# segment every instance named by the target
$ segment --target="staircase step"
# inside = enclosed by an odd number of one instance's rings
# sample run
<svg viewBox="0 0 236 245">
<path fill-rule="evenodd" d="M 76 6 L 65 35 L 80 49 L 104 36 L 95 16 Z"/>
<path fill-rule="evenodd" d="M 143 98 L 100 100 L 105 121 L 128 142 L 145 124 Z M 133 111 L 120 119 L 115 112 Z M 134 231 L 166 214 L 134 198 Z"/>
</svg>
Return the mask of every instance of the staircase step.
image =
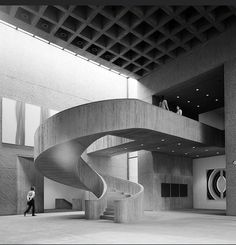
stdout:
<svg viewBox="0 0 236 245">
<path fill-rule="evenodd" d="M 101 215 L 100 217 L 101 219 L 110 220 L 114 220 L 114 216 L 112 215 Z"/>
<path fill-rule="evenodd" d="M 114 210 L 109 211 L 105 210 L 103 214 L 106 215 L 114 215 Z"/>
</svg>

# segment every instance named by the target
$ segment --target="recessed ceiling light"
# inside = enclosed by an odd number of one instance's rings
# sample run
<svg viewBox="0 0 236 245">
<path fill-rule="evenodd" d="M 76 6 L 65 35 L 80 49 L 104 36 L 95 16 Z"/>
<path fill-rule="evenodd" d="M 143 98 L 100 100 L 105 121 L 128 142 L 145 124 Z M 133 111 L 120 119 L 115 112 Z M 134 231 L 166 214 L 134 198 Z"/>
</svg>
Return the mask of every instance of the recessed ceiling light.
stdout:
<svg viewBox="0 0 236 245">
<path fill-rule="evenodd" d="M 205 149 L 206 153 L 208 150 L 209 149 Z"/>
<path fill-rule="evenodd" d="M 197 88 L 196 91 L 199 91 L 199 88 Z"/>
<path fill-rule="evenodd" d="M 41 26 L 42 28 L 47 29 L 49 28 L 49 25 L 46 23 L 42 23 Z"/>
<path fill-rule="evenodd" d="M 201 105 L 197 105 L 198 109 L 200 106 Z"/>
<path fill-rule="evenodd" d="M 187 102 L 188 103 L 190 103 L 189 99 Z"/>
<path fill-rule="evenodd" d="M 195 149 L 197 147 L 194 146 L 191 148 Z"/>
<path fill-rule="evenodd" d="M 29 15 L 25 13 L 22 13 L 20 14 L 23 19 L 28 20 L 29 19 Z"/>
<path fill-rule="evenodd" d="M 160 148 L 161 147 L 157 147 L 158 151 Z"/>
<path fill-rule="evenodd" d="M 196 155 L 196 157 L 199 157 L 199 155 Z"/>
<path fill-rule="evenodd" d="M 60 32 L 59 35 L 60 37 L 65 38 L 67 37 L 67 34 L 63 32 Z"/>
<path fill-rule="evenodd" d="M 186 155 L 189 153 L 184 153 Z"/>
<path fill-rule="evenodd" d="M 180 98 L 180 96 L 177 96 L 177 98 Z"/>
<path fill-rule="evenodd" d="M 162 142 L 166 141 L 164 140 L 166 139 L 161 139 Z"/>
<path fill-rule="evenodd" d="M 180 142 L 176 144 L 179 146 L 182 144 Z"/>
<path fill-rule="evenodd" d="M 171 152 L 175 152 L 173 149 Z"/>
<path fill-rule="evenodd" d="M 219 153 L 220 152 L 216 152 L 217 156 Z"/>
<path fill-rule="evenodd" d="M 141 146 L 144 146 L 144 144 L 141 144 Z"/>
<path fill-rule="evenodd" d="M 207 98 L 209 95 L 210 94 L 206 94 Z"/>
<path fill-rule="evenodd" d="M 218 102 L 218 99 L 216 97 L 215 101 Z"/>
</svg>

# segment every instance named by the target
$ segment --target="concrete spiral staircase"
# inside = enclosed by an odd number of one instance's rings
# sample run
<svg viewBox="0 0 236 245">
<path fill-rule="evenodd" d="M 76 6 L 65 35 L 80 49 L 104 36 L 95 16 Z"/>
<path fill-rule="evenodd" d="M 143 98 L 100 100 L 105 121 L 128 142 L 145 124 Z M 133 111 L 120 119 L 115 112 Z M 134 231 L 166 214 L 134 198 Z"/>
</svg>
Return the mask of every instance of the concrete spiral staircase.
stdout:
<svg viewBox="0 0 236 245">
<path fill-rule="evenodd" d="M 149 150 L 158 143 L 163 135 L 168 135 L 172 142 L 177 141 L 181 138 L 187 141 L 196 142 L 200 145 L 216 145 L 221 146 L 221 132 L 193 120 L 178 116 L 174 113 L 166 111 L 150 104 L 134 99 L 117 99 L 97 102 L 86 104 L 68 109 L 57 114 L 45 121 L 37 130 L 35 134 L 35 166 L 43 175 L 57 182 L 77 188 L 89 191 L 97 197 L 92 200 L 86 200 L 85 205 L 85 215 L 87 219 L 96 219 L 105 218 L 114 219 L 115 222 L 134 222 L 142 218 L 143 210 L 143 187 L 139 184 L 106 175 L 100 174 L 86 162 L 87 156 L 86 149 L 94 142 L 107 135 L 126 138 L 131 141 L 127 143 L 131 147 L 133 151 L 143 149 L 149 145 Z M 121 147 L 120 153 L 124 153 L 127 148 Z M 145 141 L 145 147 L 141 143 Z"/>
<path fill-rule="evenodd" d="M 35 166 L 43 175 L 53 180 L 63 184 L 88 191 L 94 194 L 96 198 L 85 201 L 85 215 L 87 219 L 97 219 L 106 217 L 107 208 L 111 208 L 111 199 L 113 203 L 113 218 L 115 222 L 133 222 L 141 219 L 143 212 L 142 202 L 143 198 L 143 187 L 139 184 L 108 176 L 102 176 L 96 171 L 84 160 L 88 146 L 98 139 L 108 134 L 112 134 L 111 131 L 117 131 L 121 126 L 116 124 L 116 130 L 109 127 L 109 121 L 112 116 L 104 115 L 98 121 L 96 116 L 99 111 L 96 103 L 92 103 L 66 110 L 50 118 L 39 127 L 35 135 Z M 116 190 L 115 194 L 122 193 L 127 193 L 118 195 L 112 197 L 110 189 Z M 105 124 L 107 128 L 102 128 Z M 103 110 L 100 106 L 100 112 Z"/>
</svg>

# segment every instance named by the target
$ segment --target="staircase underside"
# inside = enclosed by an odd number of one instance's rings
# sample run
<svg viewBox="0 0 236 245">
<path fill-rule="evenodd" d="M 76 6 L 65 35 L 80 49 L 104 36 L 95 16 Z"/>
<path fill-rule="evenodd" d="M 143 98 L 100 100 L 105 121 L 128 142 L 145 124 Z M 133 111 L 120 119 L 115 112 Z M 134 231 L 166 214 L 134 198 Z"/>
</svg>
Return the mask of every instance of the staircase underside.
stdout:
<svg viewBox="0 0 236 245">
<path fill-rule="evenodd" d="M 193 144 L 195 148 L 214 147 L 223 151 L 224 147 L 224 136 L 223 132 L 188 118 L 177 115 L 173 113 L 141 101 L 132 99 L 121 99 L 96 102 L 75 107 L 68 109 L 57 114 L 50 118 L 39 127 L 35 136 L 35 164 L 37 169 L 45 176 L 61 183 L 92 192 L 97 198 L 87 202 L 87 212 L 89 218 L 101 216 L 109 205 L 107 201 L 112 199 L 112 195 L 116 196 L 114 217 L 116 222 L 127 222 L 141 217 L 143 188 L 141 185 L 109 176 L 105 177 L 99 174 L 85 161 L 86 157 L 86 150 L 92 143 L 105 136 L 109 135 L 127 139 L 121 140 L 119 145 L 113 145 L 109 148 L 102 150 L 114 154 L 114 146 L 116 154 L 144 149 L 147 150 L 155 150 L 159 144 L 168 145 L 172 147 L 181 141 L 181 147 L 185 152 L 185 147 L 192 148 Z M 117 192 L 107 194 L 111 184 Z M 121 186 L 120 190 L 117 186 Z"/>
</svg>

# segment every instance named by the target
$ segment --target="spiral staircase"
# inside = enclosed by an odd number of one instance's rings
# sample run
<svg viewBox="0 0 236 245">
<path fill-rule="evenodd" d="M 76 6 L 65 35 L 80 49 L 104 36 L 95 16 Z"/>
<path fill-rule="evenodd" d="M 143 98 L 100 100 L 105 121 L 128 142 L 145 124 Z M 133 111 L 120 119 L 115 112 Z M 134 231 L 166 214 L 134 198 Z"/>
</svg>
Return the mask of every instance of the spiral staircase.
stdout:
<svg viewBox="0 0 236 245">
<path fill-rule="evenodd" d="M 111 219 L 118 223 L 133 222 L 140 220 L 143 214 L 143 196 L 144 188 L 139 184 L 122 179 L 117 178 L 97 172 L 90 164 L 86 162 L 87 149 L 92 143 L 105 136 L 109 135 L 126 138 L 130 140 L 125 144 L 130 144 L 129 151 L 133 151 L 143 149 L 148 146 L 151 150 L 160 140 L 162 136 L 168 134 L 171 139 L 176 141 L 180 138 L 189 141 L 197 142 L 200 146 L 208 144 L 221 146 L 220 144 L 222 136 L 220 132 L 205 125 L 200 125 L 194 121 L 163 110 L 157 107 L 141 101 L 133 99 L 119 99 L 102 101 L 86 104 L 68 109 L 57 114 L 45 121 L 37 130 L 35 134 L 35 149 L 34 155 L 36 168 L 46 177 L 63 184 L 88 191 L 94 194 L 95 198 L 85 201 L 85 217 L 88 219 L 97 219 L 104 218 Z M 117 152 L 121 153 L 128 152 L 127 148 L 121 146 Z M 213 135 L 211 138 L 202 136 L 202 129 L 205 133 Z M 195 129 L 195 133 L 191 132 Z M 145 141 L 145 145 L 141 143 Z M 170 117 L 175 120 L 170 120 Z"/>
</svg>

